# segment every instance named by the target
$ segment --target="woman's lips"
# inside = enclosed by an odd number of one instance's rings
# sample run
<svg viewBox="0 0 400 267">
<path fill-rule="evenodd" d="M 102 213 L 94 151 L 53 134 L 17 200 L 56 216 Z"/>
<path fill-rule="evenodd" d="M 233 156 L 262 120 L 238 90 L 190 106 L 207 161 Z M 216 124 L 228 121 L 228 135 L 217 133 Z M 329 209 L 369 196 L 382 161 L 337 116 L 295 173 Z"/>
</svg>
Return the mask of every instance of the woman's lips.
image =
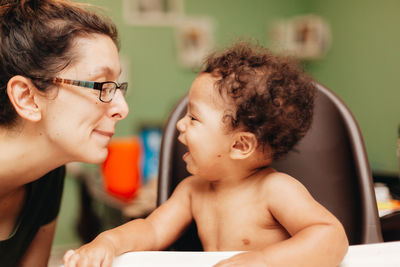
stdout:
<svg viewBox="0 0 400 267">
<path fill-rule="evenodd" d="M 98 133 L 98 134 L 106 136 L 111 138 L 114 134 L 114 132 L 105 131 L 101 130 L 95 129 L 94 132 Z"/>
</svg>

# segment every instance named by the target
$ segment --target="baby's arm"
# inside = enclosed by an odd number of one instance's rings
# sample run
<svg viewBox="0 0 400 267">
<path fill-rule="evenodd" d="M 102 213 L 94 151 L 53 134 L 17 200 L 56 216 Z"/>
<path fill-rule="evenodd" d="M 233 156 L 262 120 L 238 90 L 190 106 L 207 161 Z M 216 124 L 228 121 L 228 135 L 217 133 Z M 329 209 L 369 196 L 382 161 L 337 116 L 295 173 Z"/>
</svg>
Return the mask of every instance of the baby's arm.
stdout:
<svg viewBox="0 0 400 267">
<path fill-rule="evenodd" d="M 169 200 L 155 210 L 145 219 L 136 219 L 110 230 L 104 232 L 100 234 L 91 242 L 74 251 L 68 251 L 64 256 L 64 266 L 71 267 L 80 266 L 78 267 L 93 266 L 106 267 L 111 266 L 114 257 L 129 251 L 148 250 L 160 250 L 164 249 L 174 242 L 180 235 L 191 221 L 192 217 L 190 202 L 190 182 L 187 182 L 185 178 L 177 187 Z"/>
<path fill-rule="evenodd" d="M 315 201 L 301 183 L 289 176 L 281 173 L 276 173 L 265 183 L 265 192 L 268 204 L 268 209 L 274 217 L 288 232 L 292 236 L 288 239 L 255 251 L 239 254 L 216 265 L 217 267 L 240 266 L 266 266 L 270 267 L 275 266 L 305 266 L 309 267 L 316 266 L 338 266 L 346 253 L 348 248 L 348 241 L 343 227 L 339 221 L 327 210 L 321 205 Z"/>
</svg>

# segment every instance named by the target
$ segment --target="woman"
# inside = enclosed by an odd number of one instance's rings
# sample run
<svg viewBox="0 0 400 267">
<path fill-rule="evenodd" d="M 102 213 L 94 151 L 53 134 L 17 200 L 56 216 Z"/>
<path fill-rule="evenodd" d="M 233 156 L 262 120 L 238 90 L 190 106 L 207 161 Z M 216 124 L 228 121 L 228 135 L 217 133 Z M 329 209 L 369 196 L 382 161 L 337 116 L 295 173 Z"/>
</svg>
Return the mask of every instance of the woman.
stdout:
<svg viewBox="0 0 400 267">
<path fill-rule="evenodd" d="M 0 255 L 0 266 L 47 266 L 59 208 L 65 171 L 64 164 L 74 161 L 97 163 L 104 161 L 107 155 L 107 146 L 114 133 L 116 123 L 128 115 L 128 107 L 123 95 L 127 88 L 127 83 L 117 83 L 121 70 L 118 54 L 118 35 L 115 26 L 111 21 L 96 14 L 83 5 L 63 0 L 0 0 Z"/>
</svg>

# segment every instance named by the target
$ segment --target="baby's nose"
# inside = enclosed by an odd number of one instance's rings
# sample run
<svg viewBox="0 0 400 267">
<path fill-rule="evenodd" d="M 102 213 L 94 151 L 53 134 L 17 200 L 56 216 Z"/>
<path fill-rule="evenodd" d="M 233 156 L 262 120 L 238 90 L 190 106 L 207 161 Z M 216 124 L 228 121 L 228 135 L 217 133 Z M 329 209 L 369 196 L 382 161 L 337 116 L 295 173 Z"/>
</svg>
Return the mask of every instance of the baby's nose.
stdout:
<svg viewBox="0 0 400 267">
<path fill-rule="evenodd" d="M 183 132 L 185 129 L 185 125 L 184 121 L 185 117 L 182 118 L 178 121 L 176 125 L 177 129 L 179 132 Z"/>
</svg>

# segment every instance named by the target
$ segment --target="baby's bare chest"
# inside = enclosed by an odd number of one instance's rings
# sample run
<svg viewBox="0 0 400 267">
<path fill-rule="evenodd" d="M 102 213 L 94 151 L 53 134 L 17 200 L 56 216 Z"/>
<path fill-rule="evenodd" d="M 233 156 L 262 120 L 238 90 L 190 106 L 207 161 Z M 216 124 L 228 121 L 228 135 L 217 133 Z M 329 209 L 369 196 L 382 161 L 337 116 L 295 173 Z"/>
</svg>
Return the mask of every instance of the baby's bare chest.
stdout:
<svg viewBox="0 0 400 267">
<path fill-rule="evenodd" d="M 256 196 L 239 196 L 236 198 L 225 198 L 221 199 L 205 198 L 193 198 L 192 206 L 194 218 L 195 218 L 200 238 L 203 244 L 204 250 L 247 250 L 256 249 L 288 238 L 287 232 L 275 219 L 269 211 L 267 202 L 262 200 Z"/>
</svg>

